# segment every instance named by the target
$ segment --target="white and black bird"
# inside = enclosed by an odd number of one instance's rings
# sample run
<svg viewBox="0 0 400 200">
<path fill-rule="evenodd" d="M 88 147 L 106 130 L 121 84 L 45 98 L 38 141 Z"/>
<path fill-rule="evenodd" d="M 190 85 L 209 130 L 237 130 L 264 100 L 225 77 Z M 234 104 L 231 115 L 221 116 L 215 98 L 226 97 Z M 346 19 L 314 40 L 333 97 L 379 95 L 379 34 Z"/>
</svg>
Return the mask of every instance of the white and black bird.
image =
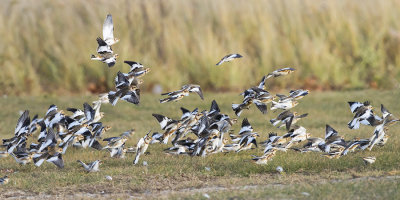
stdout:
<svg viewBox="0 0 400 200">
<path fill-rule="evenodd" d="M 141 155 L 142 155 L 146 152 L 149 145 L 152 139 L 152 137 L 153 136 L 149 135 L 151 131 L 149 131 L 145 136 L 138 141 L 136 148 L 136 155 L 134 160 L 133 163 L 135 165 L 137 164 Z"/>
<path fill-rule="evenodd" d="M 289 68 L 284 68 L 276 70 L 268 74 L 266 78 L 268 79 L 272 77 L 277 77 L 287 75 L 295 71 L 295 70 L 296 69 L 292 68 L 287 67 Z"/>
<path fill-rule="evenodd" d="M 79 160 L 76 161 L 78 162 L 83 166 L 85 171 L 88 172 L 98 172 L 99 170 L 99 166 L 101 162 L 100 160 L 97 160 L 88 164 L 86 164 L 83 162 Z"/>
<path fill-rule="evenodd" d="M 204 99 L 203 94 L 201 89 L 199 85 L 189 84 L 182 86 L 182 88 L 180 90 L 172 92 L 164 93 L 160 95 L 168 95 L 168 97 L 163 99 L 160 99 L 160 103 L 163 103 L 173 101 L 177 101 L 181 100 L 184 96 L 188 96 L 190 94 L 188 93 L 194 92 L 198 94 L 203 101 Z"/>
<path fill-rule="evenodd" d="M 91 55 L 91 60 L 97 60 L 107 64 L 109 68 L 110 67 L 113 67 L 115 64 L 118 57 L 118 54 L 106 53 L 107 54 Z"/>
<path fill-rule="evenodd" d="M 108 94 L 108 98 L 110 103 L 114 106 L 115 106 L 119 99 L 121 99 L 134 104 L 139 104 L 140 98 L 140 89 L 136 86 L 131 84 L 127 78 L 122 73 L 118 73 L 117 75 L 117 79 L 116 86 L 117 91 L 110 91 Z"/>
<path fill-rule="evenodd" d="M 308 113 L 302 114 L 303 115 L 298 115 L 297 112 L 293 112 L 293 114 L 290 110 L 286 110 L 281 113 L 274 119 L 271 119 L 270 121 L 273 126 L 278 126 L 278 128 L 284 127 L 286 124 L 286 129 L 289 130 L 291 125 L 295 124 L 296 122 L 305 117 L 308 116 Z"/>
<path fill-rule="evenodd" d="M 239 54 L 230 54 L 225 56 L 216 64 L 217 66 L 222 64 L 224 62 L 229 62 L 233 60 L 234 59 L 238 58 L 242 58 L 243 56 Z"/>
<path fill-rule="evenodd" d="M 360 125 L 360 124 L 367 125 L 371 125 L 370 120 L 371 122 L 371 118 L 373 118 L 379 121 L 380 120 L 381 120 L 378 116 L 374 115 L 373 108 L 371 104 L 370 106 L 370 102 L 367 101 L 363 103 L 359 102 L 348 102 L 349 106 L 350 106 L 351 112 L 355 114 L 352 120 L 348 123 L 348 127 L 351 129 L 359 129 Z"/>
</svg>

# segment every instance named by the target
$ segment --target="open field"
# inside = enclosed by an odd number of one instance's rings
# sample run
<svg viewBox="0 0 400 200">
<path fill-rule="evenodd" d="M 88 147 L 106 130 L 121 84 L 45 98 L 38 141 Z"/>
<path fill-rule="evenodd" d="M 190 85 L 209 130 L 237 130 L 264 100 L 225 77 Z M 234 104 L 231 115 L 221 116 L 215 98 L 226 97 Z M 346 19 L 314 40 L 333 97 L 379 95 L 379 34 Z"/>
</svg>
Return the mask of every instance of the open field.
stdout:
<svg viewBox="0 0 400 200">
<path fill-rule="evenodd" d="M 148 166 L 132 166 L 133 155 L 128 154 L 125 160 L 111 159 L 108 152 L 89 149 L 69 149 L 64 157 L 66 167 L 60 171 L 53 164 L 45 163 L 39 168 L 32 165 L 18 166 L 12 157 L 0 159 L 0 176 L 9 175 L 11 179 L 9 184 L 0 187 L 0 198 L 16 196 L 51 198 L 57 197 L 74 198 L 106 198 L 111 196 L 125 198 L 132 196 L 136 198 L 203 198 L 206 192 L 212 199 L 219 198 L 300 198 L 325 199 L 357 197 L 362 198 L 379 198 L 392 199 L 399 195 L 400 171 L 400 138 L 398 134 L 400 127 L 397 125 L 389 128 L 390 139 L 385 146 L 375 148 L 371 151 L 355 152 L 336 160 L 330 160 L 316 153 L 279 152 L 267 166 L 261 166 L 248 162 L 252 154 L 261 155 L 263 149 L 255 149 L 238 153 L 218 154 L 205 157 L 173 156 L 166 156 L 161 150 L 171 145 L 154 144 L 149 147 L 149 155 L 142 156 L 140 163 L 147 160 Z M 400 115 L 400 105 L 398 101 L 400 94 L 398 90 L 379 91 L 373 90 L 363 90 L 361 91 L 331 92 L 311 92 L 293 110 L 301 113 L 308 112 L 309 117 L 298 123 L 305 127 L 312 136 L 324 137 L 325 124 L 329 124 L 348 140 L 354 137 L 369 138 L 374 130 L 370 127 L 363 127 L 359 130 L 349 130 L 346 123 L 353 118 L 346 101 L 361 101 L 370 100 L 377 109 L 382 102 L 396 117 Z M 113 127 L 107 134 L 113 136 L 132 128 L 136 129 L 136 135 L 127 142 L 127 146 L 134 145 L 148 130 L 159 131 L 159 124 L 150 114 L 157 113 L 174 118 L 181 117 L 179 107 L 208 109 L 213 99 L 217 101 L 223 113 L 234 115 L 230 107 L 232 103 L 240 102 L 242 97 L 235 93 L 206 93 L 204 102 L 193 94 L 177 103 L 158 104 L 158 100 L 160 96 L 144 93 L 139 107 L 121 101 L 117 106 L 103 105 L 102 110 L 106 114 L 102 122 Z M 0 106 L 3 110 L 0 114 L 0 138 L 7 138 L 12 136 L 20 110 L 29 109 L 32 115 L 36 113 L 43 116 L 49 105 L 55 103 L 59 108 L 80 107 L 85 102 L 96 100 L 94 96 L 77 96 L 63 97 L 51 96 L 29 97 L 10 97 L 0 97 Z M 249 110 L 245 110 L 239 120 L 247 117 L 254 128 L 261 136 L 258 142 L 265 140 L 269 132 L 276 130 L 280 136 L 285 132 L 272 127 L 267 120 L 279 113 L 270 113 L 263 115 L 253 106 Z M 90 161 L 101 159 L 104 163 L 100 166 L 101 172 L 86 174 L 76 160 Z M 377 156 L 377 162 L 369 166 L 364 165 L 361 156 Z M 274 169 L 281 165 L 285 171 L 285 175 L 278 175 Z M 105 178 L 106 174 L 112 176 L 113 180 L 108 182 Z M 5 169 L 12 169 L 18 173 L 7 173 Z M 240 127 L 239 123 L 233 127 L 237 132 Z"/>
<path fill-rule="evenodd" d="M 146 83 L 142 89 L 151 90 L 154 85 L 159 84 L 166 89 L 175 89 L 188 82 L 199 84 L 205 89 L 214 90 L 236 90 L 247 86 L 242 84 L 251 81 L 254 77 L 284 66 L 293 66 L 299 71 L 292 78 L 298 82 L 287 83 L 279 80 L 273 83 L 272 87 L 289 87 L 295 84 L 309 89 L 320 89 L 399 88 L 400 44 L 400 1 L 394 0 L 315 1 L 311 0 L 300 1 L 289 0 L 256 1 L 238 0 L 233 3 L 229 0 L 179 1 L 167 0 L 135 1 L 84 1 L 74 0 L 66 2 L 49 0 L 37 1 L 31 0 L 25 1 L 3 0 L 0 14 L 5 20 L 0 25 L 0 66 L 2 70 L 0 74 L 0 94 L 82 93 L 87 91 L 98 92 L 113 88 L 112 80 L 118 70 L 127 70 L 127 66 L 123 64 L 122 60 L 132 60 L 140 62 L 152 69 L 151 74 L 145 78 Z M 96 37 L 101 36 L 101 28 L 107 13 L 112 13 L 115 26 L 115 36 L 121 39 L 119 43 L 113 46 L 113 50 L 120 56 L 115 67 L 108 69 L 102 63 L 90 60 L 90 56 L 97 49 Z M 241 53 L 244 57 L 226 66 L 216 67 L 215 63 L 227 53 Z"/>
</svg>

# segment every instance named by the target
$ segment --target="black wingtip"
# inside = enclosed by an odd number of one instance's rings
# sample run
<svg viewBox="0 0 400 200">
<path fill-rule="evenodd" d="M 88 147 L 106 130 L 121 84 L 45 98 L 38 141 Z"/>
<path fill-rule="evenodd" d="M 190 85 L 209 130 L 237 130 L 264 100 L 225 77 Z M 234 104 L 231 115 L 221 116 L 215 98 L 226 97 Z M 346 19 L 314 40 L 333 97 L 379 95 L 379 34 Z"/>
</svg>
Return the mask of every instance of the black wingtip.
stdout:
<svg viewBox="0 0 400 200">
<path fill-rule="evenodd" d="M 162 122 L 164 118 L 164 116 L 159 114 L 152 114 L 152 116 L 156 118 L 158 122 Z"/>
<path fill-rule="evenodd" d="M 250 124 L 247 118 L 244 118 L 242 122 L 242 127 L 246 126 L 250 126 Z"/>
</svg>

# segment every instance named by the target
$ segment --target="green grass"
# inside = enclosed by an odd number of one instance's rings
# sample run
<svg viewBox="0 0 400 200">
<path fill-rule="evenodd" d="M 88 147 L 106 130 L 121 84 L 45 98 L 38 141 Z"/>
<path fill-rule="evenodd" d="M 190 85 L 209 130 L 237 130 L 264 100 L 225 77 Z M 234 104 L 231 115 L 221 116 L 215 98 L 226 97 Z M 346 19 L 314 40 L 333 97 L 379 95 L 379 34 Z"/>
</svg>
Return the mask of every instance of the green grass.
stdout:
<svg viewBox="0 0 400 200">
<path fill-rule="evenodd" d="M 263 149 L 255 149 L 238 153 L 218 154 L 205 157 L 173 156 L 166 156 L 161 150 L 171 145 L 153 144 L 149 148 L 150 155 L 142 156 L 140 162 L 147 161 L 149 167 L 131 165 L 134 157 L 130 153 L 125 160 L 109 158 L 108 152 L 89 149 L 79 149 L 69 148 L 64 157 L 66 167 L 60 170 L 50 163 L 44 163 L 40 168 L 32 165 L 20 166 L 11 157 L 0 159 L 0 170 L 12 169 L 18 172 L 10 174 L 11 180 L 9 184 L 0 187 L 0 191 L 5 191 L 18 189 L 31 192 L 61 193 L 66 195 L 70 191 L 99 193 L 100 191 L 113 192 L 128 192 L 140 195 L 166 190 L 177 191 L 187 188 L 197 188 L 216 186 L 264 185 L 271 183 L 284 184 L 290 195 L 303 191 L 324 196 L 324 191 L 330 187 L 346 189 L 345 197 L 360 194 L 338 183 L 318 185 L 318 181 L 329 181 L 333 179 L 347 179 L 351 177 L 397 175 L 400 169 L 400 137 L 396 134 L 400 129 L 398 125 L 390 128 L 387 134 L 391 136 L 385 147 L 377 147 L 370 151 L 352 153 L 339 159 L 330 160 L 317 153 L 278 152 L 274 159 L 265 166 L 256 165 L 249 162 L 252 154 L 261 155 Z M 313 92 L 303 99 L 293 110 L 302 113 L 309 113 L 308 117 L 298 123 L 303 126 L 314 136 L 323 137 L 325 130 L 325 124 L 329 124 L 348 140 L 354 137 L 369 138 L 373 131 L 373 127 L 363 127 L 359 130 L 351 130 L 347 128 L 347 123 L 352 117 L 346 101 L 361 101 L 370 100 L 378 110 L 381 103 L 398 117 L 400 92 L 396 90 L 381 91 L 369 90 L 348 92 Z M 150 130 L 160 131 L 159 123 L 150 115 L 156 112 L 173 118 L 181 117 L 179 107 L 208 109 L 212 100 L 216 99 L 223 113 L 234 116 L 230 103 L 239 103 L 242 97 L 235 93 L 206 93 L 204 102 L 194 94 L 176 103 L 158 104 L 159 96 L 146 93 L 142 94 L 141 103 L 137 106 L 120 101 L 115 107 L 104 105 L 101 110 L 106 113 L 102 123 L 113 127 L 106 135 L 113 136 L 132 128 L 136 129 L 136 135 L 127 142 L 127 146 L 133 145 Z M 49 105 L 55 103 L 61 110 L 70 107 L 82 107 L 83 102 L 90 102 L 97 98 L 93 96 L 81 96 L 59 97 L 55 96 L 15 97 L 0 97 L 0 106 L 3 110 L 0 114 L 0 138 L 12 137 L 20 110 L 29 109 L 32 117 L 35 113 L 43 116 Z M 238 132 L 242 118 L 247 117 L 254 128 L 261 136 L 259 142 L 265 140 L 269 132 L 276 131 L 280 135 L 286 133 L 271 126 L 268 120 L 279 114 L 270 112 L 263 116 L 253 105 L 249 110 L 244 111 L 237 124 L 233 128 Z M 87 174 L 76 161 L 78 159 L 88 162 L 98 159 L 104 160 L 100 172 Z M 361 156 L 377 156 L 377 162 L 367 167 L 361 160 Z M 282 166 L 287 174 L 282 177 L 278 176 L 275 171 L 276 166 Z M 379 187 L 370 191 L 379 197 L 393 196 L 395 193 L 385 194 L 379 193 Z M 255 199 L 270 194 L 256 190 L 253 195 Z M 305 181 L 319 186 L 295 186 Z M 114 181 L 109 182 L 105 178 L 106 174 L 112 176 Z M 361 182 L 359 188 L 369 187 L 367 182 Z M 280 198 L 279 194 L 285 191 L 277 189 L 274 193 Z M 246 194 L 240 191 L 236 194 L 240 196 Z M 333 197 L 334 192 L 327 194 Z M 210 167 L 210 172 L 204 169 Z M 0 176 L 6 174 L 0 171 Z M 388 184 L 385 179 L 383 184 Z"/>
<path fill-rule="evenodd" d="M 145 79 L 144 90 L 151 90 L 153 86 L 159 84 L 166 89 L 174 89 L 190 82 L 200 84 L 204 89 L 221 90 L 234 90 L 249 86 L 242 84 L 250 82 L 275 69 L 286 66 L 295 67 L 298 71 L 291 77 L 296 81 L 289 83 L 279 80 L 270 85 L 279 88 L 300 85 L 309 88 L 322 89 L 399 88 L 400 42 L 399 1 L 393 0 L 380 1 L 370 0 L 338 1 L 305 1 L 287 0 L 257 1 L 238 0 L 233 3 L 229 0 L 179 1 L 166 0 L 142 1 L 85 1 L 73 0 L 68 2 L 47 0 L 39 1 L 24 1 L 4 0 L 0 11 L 0 15 L 7 20 L 0 24 L 0 37 L 2 41 L 0 48 L 0 80 L 1 94 L 40 94 L 44 92 L 61 94 L 105 91 L 113 86 L 112 80 L 118 70 L 127 71 L 129 66 L 123 64 L 123 60 L 139 61 L 153 70 Z M 116 66 L 110 69 L 100 62 L 90 60 L 90 55 L 97 49 L 96 37 L 101 36 L 102 23 L 108 13 L 112 13 L 115 26 L 115 36 L 122 40 L 113 47 L 114 52 L 120 54 Z M 219 67 L 214 66 L 227 53 L 241 53 L 244 57 Z"/>
</svg>

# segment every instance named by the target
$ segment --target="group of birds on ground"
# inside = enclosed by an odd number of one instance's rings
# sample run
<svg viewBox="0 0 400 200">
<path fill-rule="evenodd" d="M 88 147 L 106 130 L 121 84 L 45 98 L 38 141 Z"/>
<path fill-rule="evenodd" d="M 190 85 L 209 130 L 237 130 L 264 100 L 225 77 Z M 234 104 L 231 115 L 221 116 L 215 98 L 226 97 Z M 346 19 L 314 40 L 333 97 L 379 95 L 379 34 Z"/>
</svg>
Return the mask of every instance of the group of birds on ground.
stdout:
<svg viewBox="0 0 400 200">
<path fill-rule="evenodd" d="M 76 108 L 67 108 L 68 114 L 54 105 L 50 106 L 43 118 L 35 116 L 30 121 L 29 110 L 24 111 L 18 120 L 13 137 L 8 139 L 3 139 L 3 145 L 6 151 L 0 151 L 0 157 L 12 156 L 17 163 L 24 165 L 32 162 L 38 167 L 45 161 L 55 164 L 59 169 L 64 167 L 63 155 L 67 152 L 68 147 L 90 148 L 109 151 L 111 157 L 118 158 L 125 158 L 125 153 L 136 153 L 133 164 L 138 164 L 140 157 L 145 154 L 150 144 L 160 143 L 168 144 L 170 140 L 173 146 L 163 150 L 167 154 L 177 155 L 204 156 L 217 153 L 239 152 L 259 147 L 256 140 L 261 135 L 254 130 L 247 118 L 243 118 L 239 132 L 235 134 L 231 127 L 239 120 L 222 113 L 216 101 L 212 101 L 210 109 L 201 111 L 197 108 L 191 110 L 181 107 L 182 115 L 180 119 L 175 119 L 159 114 L 152 114 L 160 125 L 161 131 L 152 133 L 150 131 L 138 141 L 136 147 L 125 147 L 125 143 L 135 133 L 134 129 L 129 130 L 116 137 L 104 138 L 104 134 L 111 128 L 99 121 L 105 116 L 100 110 L 102 104 L 116 105 L 119 99 L 136 105 L 140 104 L 140 91 L 139 87 L 143 82 L 142 77 L 150 72 L 150 68 L 146 68 L 140 63 L 132 61 L 123 61 L 131 67 L 128 73 L 118 72 L 114 81 L 116 90 L 99 95 L 99 99 L 93 102 L 92 107 L 87 103 L 83 103 L 83 110 Z M 280 151 L 293 150 L 299 152 L 322 152 L 327 158 L 338 158 L 356 150 L 372 149 L 375 145 L 382 146 L 388 141 L 388 127 L 400 121 L 381 104 L 382 116 L 377 116 L 369 102 L 349 102 L 351 112 L 354 113 L 354 117 L 348 124 L 349 129 L 358 129 L 361 124 L 375 127 L 373 134 L 370 139 L 361 139 L 357 138 L 347 141 L 334 129 L 326 124 L 325 138 L 312 137 L 303 126 L 296 125 L 298 121 L 308 116 L 308 113 L 300 114 L 291 110 L 299 104 L 299 100 L 309 94 L 308 90 L 299 89 L 295 90 L 290 90 L 288 95 L 278 94 L 273 95 L 266 90 L 266 81 L 272 78 L 288 75 L 294 72 L 294 68 L 287 67 L 273 71 L 262 78 L 259 84 L 242 92 L 243 100 L 240 104 L 232 104 L 232 109 L 238 118 L 253 103 L 262 114 L 268 114 L 268 105 L 274 112 L 282 110 L 274 119 L 270 119 L 270 123 L 279 129 L 285 128 L 286 132 L 280 136 L 275 132 L 268 133 L 268 140 L 258 143 L 264 147 L 263 155 L 259 156 L 253 155 L 252 161 L 257 164 L 266 164 Z M 103 38 L 97 37 L 98 46 L 97 51 L 98 55 L 92 55 L 90 59 L 101 61 L 111 67 L 115 65 L 118 54 L 114 54 L 111 46 L 119 41 L 113 34 L 114 28 L 112 17 L 109 13 L 103 25 Z M 195 84 L 186 84 L 179 90 L 161 94 L 167 98 L 161 99 L 159 103 L 176 102 L 193 92 L 198 94 L 202 100 L 205 100 L 200 86 Z M 98 172 L 102 160 L 96 160 L 87 164 L 78 160 L 86 172 Z M 216 66 L 244 56 L 237 54 L 229 54 L 221 59 Z M 363 157 L 366 163 L 375 163 L 376 157 Z M 6 184 L 10 178 L 6 176 L 0 179 L 0 184 Z M 307 141 L 305 145 L 299 146 L 302 141 Z M 32 137 L 38 134 L 36 142 Z"/>
</svg>

